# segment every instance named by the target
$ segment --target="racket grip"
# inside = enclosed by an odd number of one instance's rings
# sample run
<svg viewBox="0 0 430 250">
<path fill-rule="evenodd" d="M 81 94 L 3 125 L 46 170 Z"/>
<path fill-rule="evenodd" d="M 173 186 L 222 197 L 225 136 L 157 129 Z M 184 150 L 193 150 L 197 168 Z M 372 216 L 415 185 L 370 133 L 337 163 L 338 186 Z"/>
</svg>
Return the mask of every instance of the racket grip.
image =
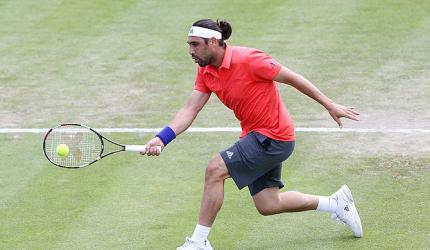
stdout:
<svg viewBox="0 0 430 250">
<path fill-rule="evenodd" d="M 145 152 L 146 150 L 146 145 L 125 145 L 125 151 L 138 152 Z"/>
<path fill-rule="evenodd" d="M 146 145 L 125 145 L 125 151 L 138 152 L 142 152 L 142 153 L 146 152 Z M 157 149 L 160 153 L 161 151 L 161 146 L 157 146 Z"/>
</svg>

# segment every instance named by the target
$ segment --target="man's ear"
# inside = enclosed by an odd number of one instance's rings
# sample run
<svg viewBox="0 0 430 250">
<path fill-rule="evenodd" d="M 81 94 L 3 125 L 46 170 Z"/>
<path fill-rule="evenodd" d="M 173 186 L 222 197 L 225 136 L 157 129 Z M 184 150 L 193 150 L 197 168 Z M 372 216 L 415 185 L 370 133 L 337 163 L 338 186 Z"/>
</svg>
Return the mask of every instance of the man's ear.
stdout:
<svg viewBox="0 0 430 250">
<path fill-rule="evenodd" d="M 213 37 L 209 39 L 210 44 L 217 45 L 218 43 L 218 42 L 216 38 Z"/>
</svg>

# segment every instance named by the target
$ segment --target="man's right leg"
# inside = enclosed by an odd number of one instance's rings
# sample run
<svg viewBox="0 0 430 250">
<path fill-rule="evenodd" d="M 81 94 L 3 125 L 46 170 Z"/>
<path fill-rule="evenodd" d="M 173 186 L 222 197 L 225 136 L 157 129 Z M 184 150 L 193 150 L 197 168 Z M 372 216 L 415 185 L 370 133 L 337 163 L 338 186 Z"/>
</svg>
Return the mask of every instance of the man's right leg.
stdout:
<svg viewBox="0 0 430 250">
<path fill-rule="evenodd" d="M 224 197 L 224 185 L 225 179 L 229 177 L 228 171 L 224 161 L 218 153 L 210 161 L 205 172 L 205 183 L 203 195 L 201 203 L 199 218 L 199 222 L 197 225 L 191 238 L 187 238 L 185 244 L 178 248 L 179 250 L 186 249 L 213 249 L 207 239 L 211 227 L 222 205 Z"/>
<path fill-rule="evenodd" d="M 211 160 L 208 165 L 206 169 L 205 176 L 205 182 L 204 191 L 201 203 L 199 219 L 199 224 L 207 227 L 211 227 L 216 217 L 216 216 L 222 205 L 224 197 L 224 185 L 225 179 L 229 177 L 228 171 L 223 159 L 218 153 Z"/>
</svg>

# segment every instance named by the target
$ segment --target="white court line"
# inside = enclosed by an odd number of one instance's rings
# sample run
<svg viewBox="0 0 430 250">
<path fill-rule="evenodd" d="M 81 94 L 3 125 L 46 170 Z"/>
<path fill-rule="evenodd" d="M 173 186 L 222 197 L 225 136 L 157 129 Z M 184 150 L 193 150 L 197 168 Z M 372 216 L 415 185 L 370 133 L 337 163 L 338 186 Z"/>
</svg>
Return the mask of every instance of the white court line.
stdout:
<svg viewBox="0 0 430 250">
<path fill-rule="evenodd" d="M 294 129 L 297 132 L 308 132 L 331 133 L 394 133 L 415 134 L 430 133 L 430 129 L 371 129 L 349 128 L 345 128 L 341 129 L 337 128 L 307 128 L 299 127 Z M 101 133 L 155 133 L 161 130 L 163 128 L 93 128 L 97 131 Z M 241 132 L 241 128 L 237 127 L 211 127 L 207 128 L 191 127 L 185 132 Z M 19 133 L 43 133 L 47 132 L 50 128 L 0 128 L 0 134 Z"/>
</svg>

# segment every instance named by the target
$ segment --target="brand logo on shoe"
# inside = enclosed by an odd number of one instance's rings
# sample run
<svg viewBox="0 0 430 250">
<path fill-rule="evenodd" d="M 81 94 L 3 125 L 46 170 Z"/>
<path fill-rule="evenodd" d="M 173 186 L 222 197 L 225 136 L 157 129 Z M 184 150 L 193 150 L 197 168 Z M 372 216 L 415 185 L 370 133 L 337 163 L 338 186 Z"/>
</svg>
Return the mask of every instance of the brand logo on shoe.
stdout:
<svg viewBox="0 0 430 250">
<path fill-rule="evenodd" d="M 231 159 L 234 153 L 230 151 L 226 151 L 226 153 L 229 159 Z"/>
<path fill-rule="evenodd" d="M 350 210 L 347 204 L 344 209 L 345 211 L 349 211 Z"/>
</svg>

